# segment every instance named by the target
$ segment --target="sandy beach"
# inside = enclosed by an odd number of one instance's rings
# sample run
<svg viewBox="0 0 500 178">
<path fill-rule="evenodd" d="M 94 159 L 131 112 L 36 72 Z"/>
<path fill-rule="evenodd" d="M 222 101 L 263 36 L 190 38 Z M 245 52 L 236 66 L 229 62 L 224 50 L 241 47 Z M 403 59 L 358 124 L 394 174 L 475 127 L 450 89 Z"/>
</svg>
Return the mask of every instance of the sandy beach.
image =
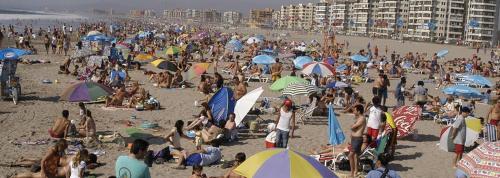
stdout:
<svg viewBox="0 0 500 178">
<path fill-rule="evenodd" d="M 14 145 L 9 142 L 16 140 L 35 140 L 48 138 L 47 129 L 51 127 L 55 118 L 59 117 L 62 110 L 66 109 L 70 111 L 69 119 L 77 119 L 79 110 L 76 103 L 59 101 L 59 96 L 66 87 L 77 81 L 71 76 L 57 74 L 59 66 L 64 61 L 64 56 L 50 54 L 46 56 L 42 46 L 38 40 L 36 46 L 39 51 L 39 55 L 28 55 L 23 58 L 30 59 L 49 60 L 51 64 L 19 64 L 17 74 L 21 77 L 22 91 L 23 95 L 19 104 L 15 105 L 9 100 L 0 102 L 0 136 L 0 151 L 1 163 L 13 162 L 21 157 L 42 157 L 51 144 L 43 145 Z M 162 109 L 153 111 L 137 111 L 129 109 L 108 110 L 102 108 L 103 104 L 91 104 L 86 106 L 93 112 L 98 131 L 118 132 L 125 136 L 125 126 L 124 121 L 135 115 L 138 121 L 151 121 L 168 130 L 173 127 L 173 123 L 178 119 L 185 120 L 192 119 L 192 114 L 198 114 L 199 108 L 194 106 L 193 102 L 203 96 L 193 88 L 160 89 L 153 86 L 141 71 L 130 71 L 130 75 L 133 80 L 137 80 L 140 84 L 161 102 Z M 439 141 L 439 134 L 443 126 L 428 120 L 420 120 L 415 124 L 418 131 L 417 139 L 410 136 L 398 141 L 395 158 L 390 164 L 390 168 L 398 171 L 401 177 L 416 178 L 446 178 L 454 176 L 455 170 L 452 166 L 453 153 L 443 151 L 436 145 Z M 386 45 L 390 52 L 395 51 L 400 54 L 411 52 L 426 53 L 430 55 L 442 49 L 448 49 L 449 53 L 444 60 L 460 57 L 470 58 L 476 49 L 466 47 L 406 41 L 403 43 L 399 41 L 380 39 L 369 39 L 364 37 L 338 36 L 336 41 L 340 42 L 347 40 L 350 44 L 348 51 L 356 51 L 366 48 L 369 42 L 372 47 L 379 46 L 382 56 Z M 328 143 L 327 117 L 314 117 L 314 124 L 299 125 L 295 133 L 296 137 L 289 140 L 289 145 L 291 149 L 306 153 L 315 148 Z M 231 160 L 237 152 L 244 152 L 248 157 L 265 149 L 264 138 L 244 137 L 235 142 L 222 146 L 223 160 Z M 100 177 L 107 177 L 114 174 L 114 164 L 117 156 L 127 154 L 128 150 L 115 144 L 104 144 L 105 155 L 99 157 L 99 162 L 106 164 L 90 172 Z M 152 166 L 151 171 L 152 177 L 187 177 L 191 174 L 191 170 L 176 170 L 171 168 L 173 163 Z M 350 136 L 350 126 L 354 121 L 354 115 L 338 113 L 337 117 L 346 136 Z M 248 92 L 263 85 L 265 91 L 261 97 L 278 97 L 282 93 L 269 91 L 270 83 L 249 82 Z M 298 34 L 292 31 L 287 40 L 308 41 L 315 39 L 321 42 L 322 36 L 318 34 Z M 355 86 L 354 90 L 359 92 L 365 99 L 370 99 L 372 83 L 364 83 Z M 7 177 L 17 173 L 29 171 L 25 168 L 18 168 L 0 167 L 0 177 Z M 217 166 L 205 167 L 204 172 L 209 176 L 221 176 L 228 171 Z M 476 117 L 485 117 L 491 106 L 484 104 L 477 104 L 475 112 Z M 399 80 L 392 80 L 387 104 L 390 108 L 396 104 L 392 91 Z M 409 86 L 428 76 L 408 73 L 407 77 Z M 239 33 L 256 34 L 268 34 L 266 30 L 250 29 L 237 29 Z M 426 84 L 431 96 L 446 96 L 432 84 Z M 154 139 L 151 149 L 157 150 L 166 146 L 162 139 Z M 490 59 L 488 50 L 485 54 L 482 49 L 478 55 L 484 63 Z M 187 140 L 182 140 L 182 145 L 189 150 L 194 150 L 194 145 Z M 153 136 L 161 136 L 167 133 L 163 130 L 152 132 Z M 264 119 L 275 119 L 275 115 L 260 115 Z M 50 84 L 41 83 L 45 78 L 54 82 Z M 159 71 L 148 64 L 145 69 Z M 307 98 L 297 98 L 297 101 L 306 102 Z M 499 78 L 489 78 L 493 83 L 497 82 Z M 375 76 L 375 70 L 371 69 L 369 75 Z M 12 41 L 8 41 L 7 46 L 13 46 Z M 279 101 L 275 100 L 271 105 L 277 105 Z M 213 74 L 212 68 L 207 73 Z M 346 173 L 340 170 L 339 175 Z M 284 63 L 292 63 L 289 59 Z M 487 89 L 480 89 L 483 93 Z"/>
</svg>

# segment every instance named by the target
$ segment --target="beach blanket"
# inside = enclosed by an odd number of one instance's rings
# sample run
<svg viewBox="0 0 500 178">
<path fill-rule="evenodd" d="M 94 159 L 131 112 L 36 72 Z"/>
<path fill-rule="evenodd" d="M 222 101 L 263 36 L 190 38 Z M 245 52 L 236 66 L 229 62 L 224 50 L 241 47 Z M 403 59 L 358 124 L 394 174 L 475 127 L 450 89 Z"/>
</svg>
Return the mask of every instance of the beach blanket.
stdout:
<svg viewBox="0 0 500 178">
<path fill-rule="evenodd" d="M 124 111 L 130 111 L 135 110 L 134 108 L 118 107 L 110 107 L 102 106 L 101 109 L 108 111 L 121 111 L 119 110 Z"/>
<path fill-rule="evenodd" d="M 25 140 L 27 141 L 14 140 L 9 143 L 11 143 L 15 145 L 45 145 L 49 143 L 50 141 L 50 139 L 39 139 L 37 140 Z"/>
</svg>

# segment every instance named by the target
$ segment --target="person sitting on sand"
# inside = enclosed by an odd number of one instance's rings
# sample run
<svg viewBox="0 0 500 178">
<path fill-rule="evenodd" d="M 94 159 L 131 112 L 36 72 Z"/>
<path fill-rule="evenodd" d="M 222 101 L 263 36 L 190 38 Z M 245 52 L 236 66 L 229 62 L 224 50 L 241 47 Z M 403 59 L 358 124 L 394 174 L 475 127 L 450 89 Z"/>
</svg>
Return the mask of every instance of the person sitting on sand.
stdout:
<svg viewBox="0 0 500 178">
<path fill-rule="evenodd" d="M 78 74 L 79 67 L 80 66 L 76 65 L 75 64 L 73 72 L 71 72 L 71 75 L 76 76 L 78 76 L 79 72 Z"/>
<path fill-rule="evenodd" d="M 190 123 L 186 128 L 186 130 L 190 130 L 194 128 L 195 126 L 200 125 L 206 126 L 209 127 L 212 123 L 213 125 L 213 118 L 211 109 L 208 104 L 207 102 L 203 102 L 202 104 L 201 102 L 202 109 L 198 115 L 197 116 L 196 115 L 197 119 Z"/>
<path fill-rule="evenodd" d="M 160 80 L 158 84 L 158 87 L 161 88 L 170 88 L 172 81 L 173 75 L 169 73 L 171 72 L 165 71 L 161 76 Z"/>
<path fill-rule="evenodd" d="M 71 60 L 70 58 L 66 58 L 62 65 L 60 65 L 59 70 L 59 72 L 57 73 L 62 74 L 70 74 L 69 68 L 70 66 Z"/>
<path fill-rule="evenodd" d="M 118 89 L 116 93 L 111 96 L 113 97 L 107 97 L 106 100 L 105 105 L 106 107 L 115 106 L 122 106 L 123 100 L 124 100 L 127 93 L 126 92 L 124 87 L 120 87 L 122 88 Z"/>
<path fill-rule="evenodd" d="M 85 117 L 83 117 L 79 125 L 78 129 L 78 133 L 83 137 L 89 137 L 94 139 L 97 140 L 96 133 L 96 127 L 95 122 L 93 118 L 90 110 L 86 110 L 86 112 Z"/>
<path fill-rule="evenodd" d="M 83 150 L 79 150 L 74 157 L 70 160 L 69 165 L 68 163 L 69 168 L 68 172 L 69 178 L 84 178 L 85 169 L 87 168 L 87 164 L 89 159 L 89 154 L 87 150 L 85 149 L 81 149 Z"/>
<path fill-rule="evenodd" d="M 235 159 L 233 164 L 229 171 L 222 177 L 225 178 L 244 178 L 244 176 L 239 175 L 235 173 L 234 172 L 233 170 L 237 168 L 240 165 L 246 160 L 246 156 L 245 153 L 241 152 L 240 152 L 235 155 Z"/>
<path fill-rule="evenodd" d="M 67 161 L 63 161 L 68 159 L 64 156 L 64 151 L 68 146 L 67 141 L 63 139 L 60 139 L 56 144 L 56 145 L 50 148 L 49 149 L 46 154 L 40 162 L 41 170 L 39 173 L 25 173 L 14 176 L 14 178 L 41 178 L 50 177 L 48 178 L 57 177 L 66 177 L 67 173 L 67 168 L 65 168 L 67 165 Z M 62 162 L 60 159 L 64 157 L 65 158 Z"/>
<path fill-rule="evenodd" d="M 138 82 L 136 81 L 134 82 L 133 82 L 131 87 L 126 91 L 127 93 L 127 97 L 132 97 L 137 94 L 137 93 L 141 87 L 140 87 Z"/>
<path fill-rule="evenodd" d="M 148 98 L 148 94 L 149 95 L 144 88 L 140 88 L 138 92 L 134 95 L 133 94 L 129 100 L 128 106 L 129 108 L 133 108 L 134 107 L 140 103 L 144 103 Z"/>
<path fill-rule="evenodd" d="M 70 122 L 68 119 L 69 115 L 69 111 L 67 110 L 63 110 L 62 113 L 62 118 L 57 118 L 52 128 L 48 131 L 50 136 L 53 138 L 66 138 L 67 134 L 68 134 L 68 130 L 70 123 Z"/>
<path fill-rule="evenodd" d="M 143 160 L 148 152 L 149 143 L 147 141 L 140 139 L 136 139 L 132 144 L 129 155 L 125 156 L 119 156 L 115 164 L 115 175 L 120 178 L 151 178 L 150 172 L 148 167 Z"/>
<path fill-rule="evenodd" d="M 235 90 L 235 94 L 234 99 L 237 100 L 244 96 L 247 92 L 247 89 L 244 81 L 236 80 L 235 81 L 235 86 L 236 84 Z"/>
<path fill-rule="evenodd" d="M 209 81 L 208 77 L 204 75 L 202 75 L 201 78 L 201 80 L 198 86 L 198 91 L 204 93 L 211 93 L 213 92 L 211 88 L 210 89 Z"/>
<path fill-rule="evenodd" d="M 172 81 L 170 87 L 170 88 L 179 87 L 181 86 L 183 81 L 184 81 L 183 79 L 182 72 L 181 70 L 177 70 L 177 71 L 173 76 Z"/>
<path fill-rule="evenodd" d="M 236 139 L 237 139 L 238 134 L 238 130 L 235 121 L 235 115 L 234 113 L 230 113 L 228 119 L 225 124 L 224 128 L 224 132 L 227 140 L 232 141 Z"/>
<path fill-rule="evenodd" d="M 192 139 L 188 137 L 183 133 L 184 122 L 181 120 L 177 120 L 174 126 L 170 131 L 165 137 L 165 140 L 171 144 L 171 145 L 168 146 L 169 151 L 172 156 L 175 157 L 179 158 L 177 164 L 174 168 L 177 169 L 184 169 L 183 163 L 185 155 L 185 152 L 181 145 L 180 139 L 183 138 L 188 139 Z"/>
<path fill-rule="evenodd" d="M 213 164 L 221 160 L 222 159 L 222 155 L 221 150 L 219 147 L 221 142 L 217 141 L 213 141 L 210 146 L 204 148 L 204 149 L 200 150 L 196 150 L 187 154 L 186 153 L 187 157 L 185 159 L 187 165 L 191 165 L 208 166 Z"/>
</svg>

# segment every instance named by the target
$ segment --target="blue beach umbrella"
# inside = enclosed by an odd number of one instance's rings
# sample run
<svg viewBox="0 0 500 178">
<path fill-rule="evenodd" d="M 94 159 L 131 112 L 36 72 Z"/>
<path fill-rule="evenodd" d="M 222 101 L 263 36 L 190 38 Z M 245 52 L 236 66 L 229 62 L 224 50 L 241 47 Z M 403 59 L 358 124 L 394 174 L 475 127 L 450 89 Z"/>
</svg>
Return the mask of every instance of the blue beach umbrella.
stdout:
<svg viewBox="0 0 500 178">
<path fill-rule="evenodd" d="M 7 59 L 5 58 L 10 58 L 12 59 L 17 58 L 21 56 L 31 54 L 31 51 L 23 50 L 24 49 L 10 48 L 0 49 L 0 60 Z"/>
<path fill-rule="evenodd" d="M 469 82 L 471 83 L 478 84 L 482 86 L 492 87 L 493 85 L 491 81 L 484 77 L 480 75 L 466 75 L 462 77 L 464 80 Z"/>
<path fill-rule="evenodd" d="M 436 53 L 437 55 L 437 57 L 442 58 L 450 52 L 446 49 L 443 49 L 441 50 Z"/>
<path fill-rule="evenodd" d="M 311 57 L 307 56 L 300 56 L 298 57 L 293 61 L 295 68 L 300 69 L 302 69 L 305 64 L 310 63 L 314 60 Z"/>
<path fill-rule="evenodd" d="M 467 86 L 459 85 L 455 85 L 446 88 L 442 90 L 443 93 L 448 95 L 452 95 L 461 96 L 469 98 L 480 98 L 482 97 L 481 93 L 477 90 Z"/>
<path fill-rule="evenodd" d="M 337 68 L 336 66 L 336 71 L 342 71 L 347 70 L 347 65 L 343 64 L 339 65 Z"/>
<path fill-rule="evenodd" d="M 233 92 L 230 88 L 224 87 L 223 87 L 215 93 L 211 98 L 208 104 L 211 109 L 212 115 L 216 125 L 220 127 L 222 123 L 227 120 L 229 114 L 234 112 L 234 108 L 236 104 L 236 102 L 233 96 Z"/>
<path fill-rule="evenodd" d="M 350 57 L 353 61 L 358 62 L 369 62 L 369 58 L 361 55 L 359 54 L 355 54 L 357 55 L 354 55 Z"/>
<path fill-rule="evenodd" d="M 336 82 L 332 82 L 327 85 L 326 88 L 344 88 L 349 86 L 348 84 L 340 81 L 334 81 Z"/>
<path fill-rule="evenodd" d="M 227 49 L 237 52 L 241 51 L 243 48 L 243 44 L 238 40 L 234 39 L 230 41 L 226 44 L 225 48 L 226 46 L 226 50 Z"/>
<path fill-rule="evenodd" d="M 84 40 L 91 41 L 111 41 L 114 39 L 103 35 L 90 35 L 92 36 L 88 36 L 84 38 Z"/>
<path fill-rule="evenodd" d="M 345 139 L 345 136 L 337 119 L 332 105 L 330 104 L 328 107 L 328 123 L 329 143 L 332 145 L 338 145 L 343 143 Z"/>
<path fill-rule="evenodd" d="M 257 55 L 259 56 L 255 56 L 252 60 L 252 63 L 259 64 L 267 65 L 270 64 L 276 63 L 275 59 L 271 56 L 267 55 Z"/>
</svg>

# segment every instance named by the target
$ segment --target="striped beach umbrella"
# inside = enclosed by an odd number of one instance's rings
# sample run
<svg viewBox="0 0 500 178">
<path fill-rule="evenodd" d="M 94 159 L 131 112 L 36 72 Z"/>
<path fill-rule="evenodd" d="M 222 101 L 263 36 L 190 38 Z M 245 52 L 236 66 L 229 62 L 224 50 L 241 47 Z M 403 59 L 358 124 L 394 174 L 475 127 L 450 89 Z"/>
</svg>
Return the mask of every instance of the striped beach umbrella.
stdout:
<svg viewBox="0 0 500 178">
<path fill-rule="evenodd" d="M 234 170 L 235 173 L 248 178 L 292 178 L 338 178 L 333 172 L 311 157 L 289 149 L 270 149 L 257 153 L 249 158 L 236 168 Z"/>
<path fill-rule="evenodd" d="M 271 90 L 275 91 L 279 91 L 284 89 L 285 88 L 289 85 L 293 83 L 309 83 L 308 81 L 302 78 L 297 77 L 293 76 L 287 76 L 283 77 L 274 82 L 270 87 Z"/>
<path fill-rule="evenodd" d="M 182 50 L 178 47 L 174 46 L 170 46 L 170 47 L 166 49 L 166 54 L 169 55 L 173 55 L 177 54 Z"/>
<path fill-rule="evenodd" d="M 330 65 L 326 63 L 320 62 L 310 62 L 312 63 L 305 64 L 303 67 L 302 73 L 303 73 L 307 75 L 316 74 L 322 76 L 331 76 L 335 75 L 335 69 Z"/>
<path fill-rule="evenodd" d="M 470 152 L 464 155 L 462 159 L 458 162 L 457 167 L 461 170 L 465 172 L 470 177 L 492 178 L 496 178 L 500 177 L 500 142 L 484 142 L 476 148 Z"/>
<path fill-rule="evenodd" d="M 74 84 L 65 89 L 61 95 L 60 96 L 60 100 L 64 101 L 75 102 L 89 102 L 96 101 L 101 98 L 105 96 L 108 96 L 112 94 L 113 90 L 110 88 L 101 84 L 93 82 L 81 82 Z"/>
<path fill-rule="evenodd" d="M 317 91 L 317 87 L 306 83 L 293 83 L 289 85 L 282 91 L 283 96 L 284 95 L 288 95 L 292 96 L 299 95 L 308 95 Z"/>
</svg>

